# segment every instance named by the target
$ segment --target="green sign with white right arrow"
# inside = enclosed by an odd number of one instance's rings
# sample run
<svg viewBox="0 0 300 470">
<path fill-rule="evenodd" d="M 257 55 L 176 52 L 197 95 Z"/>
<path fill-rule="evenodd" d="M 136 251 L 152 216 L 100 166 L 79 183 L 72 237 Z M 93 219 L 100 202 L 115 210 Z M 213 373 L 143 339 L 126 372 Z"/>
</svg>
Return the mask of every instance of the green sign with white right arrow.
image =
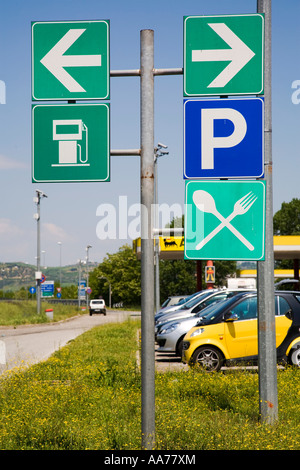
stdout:
<svg viewBox="0 0 300 470">
<path fill-rule="evenodd" d="M 264 87 L 263 81 L 264 47 L 264 14 L 250 14 L 248 15 L 216 16 L 189 16 L 184 18 L 184 96 L 224 95 L 262 94 Z"/>
</svg>

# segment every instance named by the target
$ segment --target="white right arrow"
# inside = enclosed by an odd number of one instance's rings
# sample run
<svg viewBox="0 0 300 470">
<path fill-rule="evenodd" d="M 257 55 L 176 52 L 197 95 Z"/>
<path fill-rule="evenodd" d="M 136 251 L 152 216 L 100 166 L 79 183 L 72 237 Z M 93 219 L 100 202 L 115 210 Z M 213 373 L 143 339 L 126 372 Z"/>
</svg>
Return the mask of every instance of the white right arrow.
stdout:
<svg viewBox="0 0 300 470">
<path fill-rule="evenodd" d="M 78 67 L 97 66 L 101 66 L 101 55 L 63 55 L 77 39 L 84 33 L 85 29 L 70 29 L 40 61 L 70 92 L 84 92 L 86 91 L 63 67 Z"/>
<path fill-rule="evenodd" d="M 212 24 L 207 24 L 230 46 L 230 49 L 200 50 L 192 50 L 192 62 L 223 61 L 230 61 L 226 68 L 207 86 L 210 87 L 224 87 L 249 61 L 254 57 L 255 53 L 224 23 L 214 23 Z"/>
</svg>

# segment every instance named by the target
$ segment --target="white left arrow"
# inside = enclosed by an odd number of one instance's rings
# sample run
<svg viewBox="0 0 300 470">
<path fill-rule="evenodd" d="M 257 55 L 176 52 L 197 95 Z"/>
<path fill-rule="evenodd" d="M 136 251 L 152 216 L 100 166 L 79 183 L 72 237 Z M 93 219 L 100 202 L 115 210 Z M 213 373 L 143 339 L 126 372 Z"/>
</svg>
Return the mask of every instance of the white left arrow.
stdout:
<svg viewBox="0 0 300 470">
<path fill-rule="evenodd" d="M 230 61 L 226 68 L 207 86 L 209 87 L 218 87 L 222 88 L 254 57 L 255 53 L 224 23 L 215 23 L 211 24 L 207 24 L 230 46 L 230 49 L 200 50 L 192 50 L 192 62 Z"/>
<path fill-rule="evenodd" d="M 65 70 L 65 67 L 78 67 L 101 66 L 101 55 L 63 55 L 77 39 L 84 33 L 85 29 L 70 29 L 40 61 L 70 92 L 83 92 L 87 91 Z"/>
</svg>

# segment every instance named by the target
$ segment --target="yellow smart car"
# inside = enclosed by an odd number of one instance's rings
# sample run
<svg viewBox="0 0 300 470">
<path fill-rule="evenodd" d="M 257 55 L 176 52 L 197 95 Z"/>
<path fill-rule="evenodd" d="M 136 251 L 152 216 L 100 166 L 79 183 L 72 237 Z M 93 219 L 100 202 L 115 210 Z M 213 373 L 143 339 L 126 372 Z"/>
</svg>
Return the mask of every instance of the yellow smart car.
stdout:
<svg viewBox="0 0 300 470">
<path fill-rule="evenodd" d="M 182 361 L 192 366 L 197 366 L 208 371 L 218 371 L 222 366 L 231 361 L 257 362 L 258 356 L 257 319 L 257 293 L 241 293 L 230 299 L 221 302 L 211 307 L 207 307 L 203 312 L 203 316 L 197 324 L 184 336 L 183 345 Z M 289 292 L 277 291 L 275 295 L 275 316 L 277 361 L 284 362 L 300 366 L 300 292 Z"/>
</svg>

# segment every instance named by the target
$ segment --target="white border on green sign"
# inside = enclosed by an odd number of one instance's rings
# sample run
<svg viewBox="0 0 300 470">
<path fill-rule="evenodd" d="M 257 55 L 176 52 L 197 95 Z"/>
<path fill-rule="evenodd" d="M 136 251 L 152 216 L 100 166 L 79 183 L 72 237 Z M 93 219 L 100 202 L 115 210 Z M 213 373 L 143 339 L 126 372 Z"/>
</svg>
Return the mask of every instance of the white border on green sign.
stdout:
<svg viewBox="0 0 300 470">
<path fill-rule="evenodd" d="M 183 34 L 184 38 L 183 45 L 183 53 L 184 63 L 183 68 L 183 90 L 186 97 L 213 96 L 219 96 L 226 95 L 224 96 L 245 95 L 258 95 L 263 93 L 264 87 L 264 17 L 262 14 L 254 13 L 253 14 L 229 15 L 212 15 L 206 16 L 196 15 L 192 15 L 184 17 L 184 28 Z M 253 92 L 239 92 L 232 93 L 224 91 L 224 93 L 209 91 L 211 92 L 203 93 L 191 94 L 186 91 L 186 55 L 186 26 L 187 20 L 197 18 L 205 19 L 206 18 L 221 18 L 244 17 L 250 17 L 252 16 L 261 16 L 263 21 L 262 22 L 262 78 L 262 87 L 260 90 Z"/>
<path fill-rule="evenodd" d="M 33 104 L 32 109 L 32 179 L 34 183 L 43 183 L 41 182 L 50 183 L 59 183 L 66 182 L 64 183 L 72 182 L 70 183 L 78 182 L 76 183 L 85 182 L 103 182 L 110 181 L 110 108 L 108 103 L 87 103 L 65 104 L 60 103 L 56 104 L 43 104 L 37 103 Z M 60 179 L 39 180 L 34 177 L 34 167 L 35 169 L 34 160 L 34 109 L 38 107 L 42 107 L 44 108 L 48 107 L 52 108 L 61 107 L 66 107 L 70 109 L 73 106 L 80 107 L 84 107 L 105 106 L 107 109 L 107 144 L 107 153 L 106 157 L 107 161 L 107 167 L 108 171 L 106 177 L 102 179 L 97 178 L 93 179 L 71 179 L 65 180 L 67 179 L 58 180 Z"/>
<path fill-rule="evenodd" d="M 110 91 L 110 37 L 110 33 L 109 20 L 73 20 L 71 21 L 37 21 L 32 23 L 31 34 L 32 47 L 31 56 L 31 78 L 32 82 L 31 86 L 32 92 L 32 99 L 38 101 L 46 101 L 79 100 L 98 99 L 104 100 L 109 99 Z M 81 23 L 105 23 L 107 26 L 107 89 L 108 91 L 106 96 L 101 97 L 93 98 L 78 96 L 70 97 L 66 98 L 56 97 L 51 98 L 47 97 L 39 98 L 34 95 L 34 39 L 33 41 L 34 33 L 34 26 L 38 24 L 79 24 Z"/>
</svg>

